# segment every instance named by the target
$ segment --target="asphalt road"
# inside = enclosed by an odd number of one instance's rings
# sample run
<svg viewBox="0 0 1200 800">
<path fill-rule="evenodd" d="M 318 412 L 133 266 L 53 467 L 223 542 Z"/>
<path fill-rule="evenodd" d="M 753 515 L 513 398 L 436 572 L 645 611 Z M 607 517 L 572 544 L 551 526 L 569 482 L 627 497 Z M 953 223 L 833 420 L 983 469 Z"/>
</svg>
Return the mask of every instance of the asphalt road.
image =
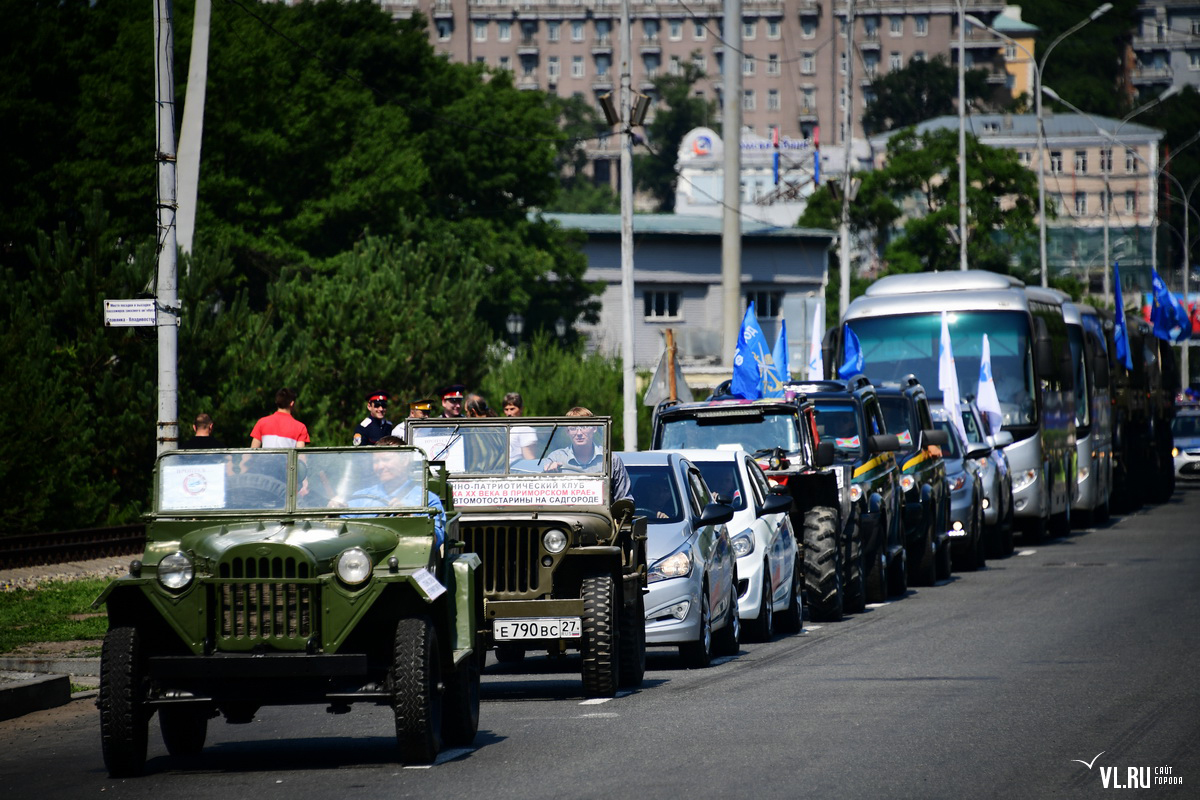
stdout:
<svg viewBox="0 0 1200 800">
<path fill-rule="evenodd" d="M 743 647 L 740 655 L 704 670 L 685 670 L 671 650 L 652 650 L 645 687 L 610 701 L 583 701 L 573 660 L 563 665 L 532 658 L 519 670 L 492 665 L 484 675 L 481 729 L 474 750 L 453 752 L 429 769 L 396 765 L 389 709 L 359 707 L 335 717 L 318 708 L 265 709 L 253 724 L 236 727 L 214 720 L 204 754 L 189 760 L 168 757 L 153 722 L 147 776 L 135 780 L 111 781 L 100 758 L 97 712 L 87 701 L 0 724 L 0 796 L 7 798 L 114 797 L 287 798 L 363 797 L 588 798 L 828 798 L 1099 797 L 1115 787 L 1146 784 L 1149 792 L 1200 797 L 1200 542 L 1200 485 L 1181 485 L 1172 502 L 990 562 L 989 566 L 834 624 L 808 625 L 805 634 Z"/>
</svg>

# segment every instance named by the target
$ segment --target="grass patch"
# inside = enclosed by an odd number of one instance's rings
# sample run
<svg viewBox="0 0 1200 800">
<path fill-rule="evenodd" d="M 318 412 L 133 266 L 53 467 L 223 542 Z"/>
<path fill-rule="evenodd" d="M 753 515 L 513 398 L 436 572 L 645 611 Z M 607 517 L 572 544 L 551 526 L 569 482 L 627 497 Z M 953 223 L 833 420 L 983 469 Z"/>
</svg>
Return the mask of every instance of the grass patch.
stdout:
<svg viewBox="0 0 1200 800">
<path fill-rule="evenodd" d="M 90 606 L 112 579 L 98 578 L 73 581 L 44 583 L 33 589 L 21 589 L 0 593 L 0 653 L 10 652 L 18 647 L 33 643 L 102 639 L 108 626 L 106 615 L 94 616 L 98 611 Z"/>
</svg>

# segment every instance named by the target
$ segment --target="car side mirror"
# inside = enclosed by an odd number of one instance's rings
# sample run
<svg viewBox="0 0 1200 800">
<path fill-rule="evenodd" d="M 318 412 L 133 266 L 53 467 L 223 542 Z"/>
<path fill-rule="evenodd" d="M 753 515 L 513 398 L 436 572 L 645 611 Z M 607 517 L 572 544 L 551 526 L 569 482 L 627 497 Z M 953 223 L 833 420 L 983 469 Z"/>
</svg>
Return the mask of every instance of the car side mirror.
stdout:
<svg viewBox="0 0 1200 800">
<path fill-rule="evenodd" d="M 771 494 L 766 497 L 758 514 L 760 516 L 782 513 L 790 511 L 793 504 L 792 497 L 788 495 L 783 495 Z"/>
<path fill-rule="evenodd" d="M 943 447 L 949 447 L 950 443 L 950 438 L 948 432 L 940 429 L 924 429 L 921 431 L 922 439 L 922 447 L 936 446 Z"/>
<path fill-rule="evenodd" d="M 973 459 L 986 457 L 991 454 L 993 448 L 985 442 L 970 443 L 966 450 L 967 457 Z"/>
<path fill-rule="evenodd" d="M 730 506 L 720 503 L 713 502 L 707 505 L 703 510 L 699 519 L 700 523 L 706 525 L 713 525 L 725 523 L 731 520 L 734 514 L 733 510 Z"/>
<path fill-rule="evenodd" d="M 815 456 L 815 466 L 819 468 L 825 468 L 833 465 L 835 456 L 835 447 L 832 441 L 826 440 L 818 443 Z"/>
<path fill-rule="evenodd" d="M 899 451 L 901 447 L 898 436 L 894 434 L 879 434 L 869 437 L 870 448 L 871 452 L 892 452 Z"/>
<path fill-rule="evenodd" d="M 991 444 L 997 448 L 1002 448 L 1012 444 L 1015 440 L 1011 432 L 1002 430 L 990 436 Z"/>
</svg>

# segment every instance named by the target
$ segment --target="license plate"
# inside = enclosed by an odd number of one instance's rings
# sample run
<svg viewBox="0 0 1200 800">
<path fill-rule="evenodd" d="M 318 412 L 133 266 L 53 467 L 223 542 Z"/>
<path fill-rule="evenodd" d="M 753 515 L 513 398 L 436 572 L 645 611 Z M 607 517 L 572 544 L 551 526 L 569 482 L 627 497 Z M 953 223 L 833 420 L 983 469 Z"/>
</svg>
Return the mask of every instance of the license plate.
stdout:
<svg viewBox="0 0 1200 800">
<path fill-rule="evenodd" d="M 498 619 L 494 621 L 494 639 L 499 641 L 531 639 L 581 638 L 581 618 L 522 618 L 520 619 Z"/>
</svg>

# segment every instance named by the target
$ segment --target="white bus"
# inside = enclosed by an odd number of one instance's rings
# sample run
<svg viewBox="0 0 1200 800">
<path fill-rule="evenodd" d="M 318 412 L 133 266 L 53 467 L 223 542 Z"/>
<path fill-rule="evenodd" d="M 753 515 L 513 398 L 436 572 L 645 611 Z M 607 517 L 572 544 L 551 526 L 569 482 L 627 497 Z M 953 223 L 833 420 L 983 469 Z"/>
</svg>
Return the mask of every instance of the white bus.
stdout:
<svg viewBox="0 0 1200 800">
<path fill-rule="evenodd" d="M 1074 303 L 1064 296 L 1063 307 L 1074 367 L 1077 474 L 1078 493 L 1072 508 L 1079 522 L 1087 524 L 1104 521 L 1108 515 L 1112 483 L 1113 417 L 1110 396 L 1110 381 L 1107 346 L 1102 323 L 1095 309 L 1089 306 Z"/>
<path fill-rule="evenodd" d="M 1050 522 L 1057 532 L 1067 533 L 1070 523 L 1070 508 L 1077 495 L 1074 371 L 1061 297 L 1054 291 L 1025 285 L 1015 278 L 982 270 L 898 275 L 882 278 L 851 303 L 843 321 L 858 337 L 864 359 L 863 372 L 874 381 L 897 381 L 912 372 L 919 378 L 931 399 L 940 398 L 938 371 L 941 312 L 946 311 L 962 397 L 977 394 L 983 334 L 988 334 L 992 368 L 1003 416 L 1003 427 L 1015 440 L 1005 448 L 1013 474 L 1013 496 L 1016 519 L 1028 539 L 1040 540 Z M 835 372 L 844 359 L 843 329 L 841 325 L 827 334 L 824 350 L 827 369 Z"/>
</svg>

